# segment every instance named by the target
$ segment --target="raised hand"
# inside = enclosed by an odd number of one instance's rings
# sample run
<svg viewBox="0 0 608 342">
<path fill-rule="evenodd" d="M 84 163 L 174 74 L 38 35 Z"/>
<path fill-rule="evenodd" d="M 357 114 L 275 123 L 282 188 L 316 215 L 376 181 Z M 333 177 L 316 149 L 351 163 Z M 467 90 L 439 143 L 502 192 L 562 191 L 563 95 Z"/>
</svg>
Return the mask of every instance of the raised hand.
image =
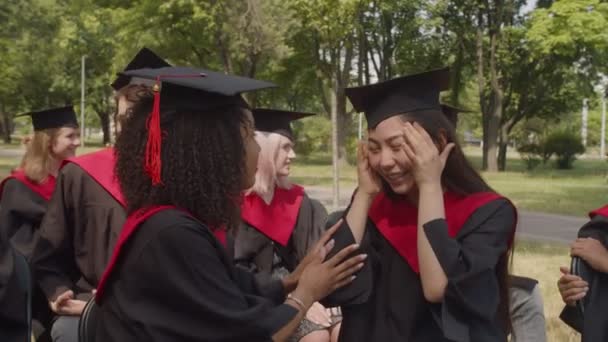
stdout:
<svg viewBox="0 0 608 342">
<path fill-rule="evenodd" d="M 455 145 L 454 143 L 448 143 L 441 153 L 431 138 L 424 128 L 417 123 L 406 122 L 403 129 L 403 134 L 405 142 L 403 145 L 403 149 L 412 164 L 412 172 L 419 188 L 428 184 L 439 184 L 441 181 L 441 176 L 445 166 L 448 157 Z"/>
<path fill-rule="evenodd" d="M 379 176 L 371 167 L 368 158 L 368 148 L 367 143 L 363 141 L 358 141 L 357 158 L 358 186 L 358 191 L 372 197 L 379 193 L 383 187 Z"/>
</svg>

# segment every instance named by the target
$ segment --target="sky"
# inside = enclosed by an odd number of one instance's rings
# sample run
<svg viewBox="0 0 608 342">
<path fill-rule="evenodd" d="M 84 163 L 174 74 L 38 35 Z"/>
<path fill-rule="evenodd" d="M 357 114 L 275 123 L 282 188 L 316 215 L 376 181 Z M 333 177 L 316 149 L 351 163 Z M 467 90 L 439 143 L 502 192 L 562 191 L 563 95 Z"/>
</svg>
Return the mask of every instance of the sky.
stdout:
<svg viewBox="0 0 608 342">
<path fill-rule="evenodd" d="M 523 7 L 523 12 L 526 13 L 532 11 L 535 7 L 537 0 L 528 0 L 524 8 Z"/>
</svg>

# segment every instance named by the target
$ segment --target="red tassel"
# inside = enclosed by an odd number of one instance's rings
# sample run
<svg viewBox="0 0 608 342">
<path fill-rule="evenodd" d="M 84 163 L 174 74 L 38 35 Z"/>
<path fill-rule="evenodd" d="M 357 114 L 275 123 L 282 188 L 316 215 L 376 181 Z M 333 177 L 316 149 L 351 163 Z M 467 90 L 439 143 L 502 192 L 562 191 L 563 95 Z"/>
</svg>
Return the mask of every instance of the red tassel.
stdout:
<svg viewBox="0 0 608 342">
<path fill-rule="evenodd" d="M 161 146 L 162 140 L 160 122 L 160 77 L 157 77 L 156 83 L 153 88 L 154 96 L 153 108 L 147 120 L 148 139 L 147 140 L 145 155 L 145 161 L 144 169 L 150 178 L 153 186 L 162 185 L 161 174 L 162 163 L 161 154 Z"/>
<path fill-rule="evenodd" d="M 144 169 L 146 173 L 150 178 L 153 186 L 163 185 L 161 176 L 162 164 L 161 151 L 162 139 L 164 134 L 161 130 L 160 119 L 160 88 L 161 78 L 195 78 L 206 77 L 207 75 L 203 73 L 198 74 L 172 75 L 160 75 L 156 77 L 156 83 L 153 88 L 154 94 L 154 99 L 152 111 L 147 119 L 147 124 L 148 136 L 146 146 L 144 165 Z"/>
</svg>

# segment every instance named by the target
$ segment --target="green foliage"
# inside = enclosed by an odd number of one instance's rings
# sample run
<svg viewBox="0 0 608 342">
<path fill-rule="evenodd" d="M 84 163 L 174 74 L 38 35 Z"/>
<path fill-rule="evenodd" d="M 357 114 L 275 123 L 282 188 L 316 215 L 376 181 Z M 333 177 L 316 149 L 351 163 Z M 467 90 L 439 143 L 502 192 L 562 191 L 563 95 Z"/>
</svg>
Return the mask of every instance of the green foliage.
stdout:
<svg viewBox="0 0 608 342">
<path fill-rule="evenodd" d="M 542 159 L 543 150 L 542 146 L 534 143 L 529 143 L 522 145 L 518 146 L 517 150 L 519 153 L 526 166 L 526 170 L 530 171 L 537 167 L 541 163 Z"/>
<path fill-rule="evenodd" d="M 532 25 L 527 35 L 533 43 L 537 53 L 558 55 L 572 62 L 578 61 L 590 66 L 606 65 L 607 61 L 605 57 L 608 49 L 608 32 L 606 28 L 608 24 L 608 2 L 597 0 L 561 0 L 555 2 L 548 8 L 537 9 L 532 16 Z"/>
<path fill-rule="evenodd" d="M 326 153 L 330 151 L 331 141 L 331 123 L 328 118 L 319 116 L 308 118 L 294 122 L 293 126 L 294 133 L 296 137 L 295 149 L 297 154 L 304 156 L 308 156 L 314 153 Z"/>
<path fill-rule="evenodd" d="M 549 134 L 545 142 L 545 148 L 548 153 L 555 154 L 557 158 L 556 165 L 558 169 L 571 169 L 575 160 L 577 154 L 581 154 L 585 152 L 585 148 L 580 141 L 580 136 L 571 130 L 559 130 Z"/>
</svg>

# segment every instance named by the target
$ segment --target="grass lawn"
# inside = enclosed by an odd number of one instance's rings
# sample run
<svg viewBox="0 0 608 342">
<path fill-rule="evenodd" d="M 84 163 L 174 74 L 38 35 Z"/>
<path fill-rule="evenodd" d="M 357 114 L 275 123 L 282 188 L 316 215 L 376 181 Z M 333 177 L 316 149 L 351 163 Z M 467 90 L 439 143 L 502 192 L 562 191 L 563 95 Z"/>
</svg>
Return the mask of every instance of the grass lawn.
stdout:
<svg viewBox="0 0 608 342">
<path fill-rule="evenodd" d="M 599 160 L 585 159 L 576 161 L 574 170 L 555 170 L 549 165 L 542 165 L 530 172 L 526 171 L 524 163 L 515 154 L 511 154 L 508 163 L 507 171 L 499 173 L 481 173 L 492 187 L 512 200 L 521 209 L 526 210 L 579 216 L 583 216 L 590 210 L 601 206 L 608 202 L 608 162 Z M 331 187 L 332 181 L 331 158 L 329 154 L 316 154 L 308 157 L 298 156 L 292 168 L 292 178 L 294 182 L 304 185 L 314 185 Z M 340 168 L 340 184 L 342 188 L 353 188 L 356 184 L 356 171 L 354 166 L 345 165 Z M 19 163 L 19 158 L 4 157 L 0 156 L 0 177 L 6 176 L 13 167 Z M 478 169 L 481 165 L 481 156 L 478 149 L 466 149 L 471 161 Z M 100 148 L 99 144 L 87 144 L 86 148 L 79 149 L 78 154 L 90 152 Z M 17 146 L 0 145 L 0 149 L 9 148 L 15 150 Z"/>
<path fill-rule="evenodd" d="M 482 172 L 483 176 L 493 188 L 511 199 L 520 209 L 543 212 L 579 216 L 583 216 L 590 210 L 601 206 L 608 202 L 608 161 L 588 159 L 576 160 L 573 170 L 556 170 L 549 164 L 540 166 L 532 171 L 526 171 L 524 162 L 515 156 L 508 160 L 506 172 L 496 173 Z M 332 176 L 331 159 L 329 155 L 315 155 L 317 156 L 296 159 L 295 164 L 292 168 L 292 177 L 295 182 L 306 185 L 332 186 Z M 352 166 L 346 165 L 341 167 L 340 173 L 341 187 L 354 187 L 356 183 L 356 169 Z M 481 168 L 481 156 L 474 152 L 469 154 L 469 158 L 475 167 Z"/>
<path fill-rule="evenodd" d="M 569 327 L 559 319 L 559 315 L 564 306 L 557 288 L 557 281 L 561 275 L 559 269 L 560 266 L 568 266 L 570 262 L 568 247 L 544 243 L 517 241 L 513 265 L 513 274 L 527 276 L 538 280 L 543 295 L 545 316 L 546 321 L 547 341 L 571 342 L 580 341 L 580 335 Z"/>
</svg>

